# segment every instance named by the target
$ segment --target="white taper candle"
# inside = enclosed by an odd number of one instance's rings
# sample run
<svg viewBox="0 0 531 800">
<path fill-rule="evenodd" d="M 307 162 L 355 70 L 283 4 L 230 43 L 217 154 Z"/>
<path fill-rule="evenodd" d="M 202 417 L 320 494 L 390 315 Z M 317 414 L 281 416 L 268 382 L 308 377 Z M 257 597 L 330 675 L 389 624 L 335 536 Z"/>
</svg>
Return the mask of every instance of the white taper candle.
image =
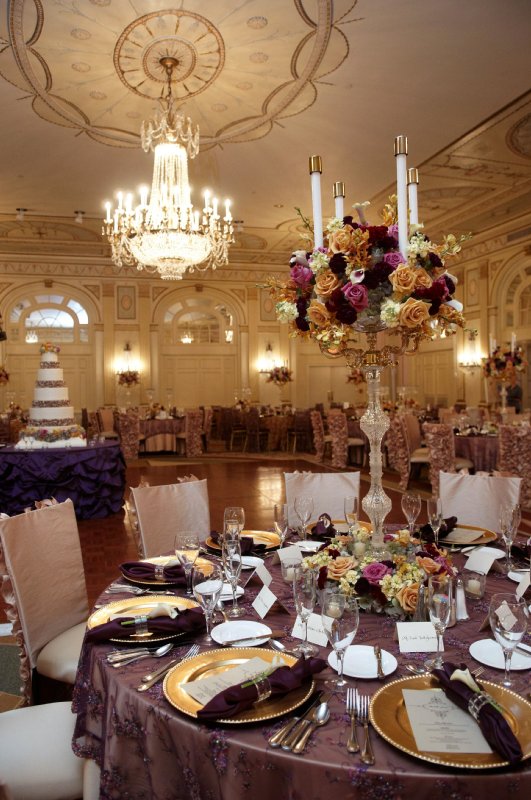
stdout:
<svg viewBox="0 0 531 800">
<path fill-rule="evenodd" d="M 397 185 L 397 201 L 398 221 L 399 249 L 405 259 L 407 259 L 408 229 L 407 212 L 407 137 L 403 135 L 395 137 L 394 150 L 396 161 Z"/>
<path fill-rule="evenodd" d="M 312 205 L 313 215 L 314 239 L 314 247 L 318 248 L 323 246 L 322 202 L 321 201 L 321 182 L 322 162 L 320 156 L 311 156 L 309 160 L 309 168 L 311 179 Z"/>
</svg>

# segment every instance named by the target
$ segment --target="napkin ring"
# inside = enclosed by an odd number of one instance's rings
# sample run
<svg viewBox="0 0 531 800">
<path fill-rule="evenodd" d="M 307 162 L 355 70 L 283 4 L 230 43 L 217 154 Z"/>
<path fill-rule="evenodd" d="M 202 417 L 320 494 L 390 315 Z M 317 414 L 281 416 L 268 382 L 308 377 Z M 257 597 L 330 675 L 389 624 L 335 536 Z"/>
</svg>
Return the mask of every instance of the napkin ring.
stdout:
<svg viewBox="0 0 531 800">
<path fill-rule="evenodd" d="M 265 701 L 271 696 L 272 691 L 270 682 L 268 677 L 261 677 L 255 681 L 255 683 L 257 694 L 257 699 L 253 702 L 258 703 Z"/>
<path fill-rule="evenodd" d="M 478 692 L 480 693 L 475 693 L 473 697 L 469 700 L 468 705 L 468 711 L 474 718 L 477 722 L 479 719 L 479 715 L 481 710 L 485 705 L 490 703 L 491 701 L 490 697 L 484 692 Z"/>
<path fill-rule="evenodd" d="M 159 564 L 154 566 L 154 577 L 156 581 L 163 581 L 164 579 L 164 566 Z"/>
<path fill-rule="evenodd" d="M 148 628 L 148 616 L 134 616 L 134 624 L 135 630 L 133 635 L 138 636 L 145 636 L 149 633 Z"/>
</svg>

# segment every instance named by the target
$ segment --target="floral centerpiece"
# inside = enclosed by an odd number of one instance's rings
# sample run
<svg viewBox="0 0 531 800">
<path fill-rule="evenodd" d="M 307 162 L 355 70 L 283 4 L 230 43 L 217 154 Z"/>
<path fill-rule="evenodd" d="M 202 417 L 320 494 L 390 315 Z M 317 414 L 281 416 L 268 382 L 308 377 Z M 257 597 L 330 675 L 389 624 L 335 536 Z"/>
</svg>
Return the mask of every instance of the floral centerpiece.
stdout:
<svg viewBox="0 0 531 800">
<path fill-rule="evenodd" d="M 528 365 L 527 361 L 524 354 L 523 348 L 519 346 L 504 350 L 498 346 L 493 351 L 489 358 L 483 360 L 483 373 L 485 377 L 501 380 L 509 380 L 515 372 L 524 373 Z"/>
<path fill-rule="evenodd" d="M 140 376 L 138 370 L 131 370 L 127 369 L 118 373 L 118 384 L 127 388 L 134 386 L 139 384 L 140 380 Z"/>
<path fill-rule="evenodd" d="M 444 550 L 436 548 L 433 544 L 423 544 L 412 538 L 407 530 L 401 530 L 394 536 L 386 536 L 386 545 L 390 558 L 378 559 L 368 551 L 358 550 L 356 543 L 364 543 L 370 539 L 370 534 L 365 527 L 359 526 L 351 531 L 351 536 L 338 536 L 315 554 L 303 559 L 303 568 L 318 570 L 318 587 L 322 589 L 335 585 L 345 595 L 356 598 L 361 609 L 403 618 L 413 614 L 416 608 L 419 589 L 429 574 L 453 573 L 453 569 Z M 414 547 L 418 548 L 412 561 L 409 556 Z"/>
<path fill-rule="evenodd" d="M 5 365 L 0 365 L 0 385 L 7 384 L 9 381 L 9 374 L 4 366 Z"/>
<path fill-rule="evenodd" d="M 46 342 L 41 345 L 39 349 L 41 355 L 47 352 L 52 352 L 58 354 L 60 351 L 60 347 L 49 342 Z"/>
<path fill-rule="evenodd" d="M 285 366 L 276 366 L 266 372 L 268 376 L 266 380 L 267 383 L 273 383 L 278 386 L 283 386 L 287 383 L 293 381 L 292 374 L 292 370 Z"/>
</svg>

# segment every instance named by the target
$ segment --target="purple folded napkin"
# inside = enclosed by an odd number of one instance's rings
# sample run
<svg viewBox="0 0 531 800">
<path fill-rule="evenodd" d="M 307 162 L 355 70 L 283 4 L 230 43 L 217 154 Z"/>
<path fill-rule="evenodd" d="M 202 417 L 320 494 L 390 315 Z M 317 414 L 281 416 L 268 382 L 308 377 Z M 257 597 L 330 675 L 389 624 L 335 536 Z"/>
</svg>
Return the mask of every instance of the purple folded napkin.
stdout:
<svg viewBox="0 0 531 800">
<path fill-rule="evenodd" d="M 332 521 L 329 515 L 324 513 L 319 516 L 318 521 L 315 526 L 311 529 L 310 537 L 317 540 L 322 539 L 333 539 L 338 533 L 332 523 Z"/>
<path fill-rule="evenodd" d="M 461 664 L 459 668 L 453 664 L 445 662 L 442 669 L 434 669 L 433 673 L 439 681 L 446 696 L 462 709 L 472 714 L 478 723 L 483 734 L 491 748 L 512 765 L 518 763 L 522 757 L 522 750 L 520 745 L 503 715 L 494 704 L 495 701 L 483 692 L 476 692 L 460 680 L 451 680 L 450 677 L 456 669 L 467 670 L 466 665 Z"/>
<path fill-rule="evenodd" d="M 157 634 L 172 636 L 182 633 L 201 633 L 205 628 L 205 621 L 203 611 L 197 607 L 181 611 L 174 619 L 165 616 L 149 618 L 147 622 L 147 631 Z M 103 642 L 111 639 L 128 637 L 136 631 L 134 625 L 123 625 L 125 618 L 110 621 L 97 626 L 87 631 L 86 636 L 86 641 L 96 643 Z M 138 641 L 147 642 L 147 639 L 139 639 Z"/>
<path fill-rule="evenodd" d="M 156 577 L 160 569 L 160 565 L 156 565 L 148 562 L 126 562 L 120 565 L 120 569 L 124 577 L 133 581 L 153 581 L 160 580 L 163 582 L 173 583 L 177 585 L 186 585 L 186 581 L 183 567 L 179 563 L 162 567 L 162 577 Z"/>
<path fill-rule="evenodd" d="M 235 715 L 252 707 L 258 698 L 258 692 L 255 684 L 232 686 L 219 693 L 201 709 L 197 713 L 198 718 L 204 721 L 214 721 Z M 301 657 L 292 667 L 284 666 L 277 669 L 267 677 L 271 688 L 271 696 L 279 697 L 285 695 L 301 686 L 303 682 L 314 674 L 322 671 L 328 664 L 321 658 L 311 658 L 305 659 Z"/>
<path fill-rule="evenodd" d="M 453 516 L 444 520 L 439 531 L 439 540 L 444 539 L 456 527 L 457 521 L 457 517 Z M 434 542 L 435 538 L 430 524 L 428 523 L 420 527 L 419 531 L 421 540 L 428 542 Z"/>
<path fill-rule="evenodd" d="M 244 536 L 240 536 L 240 547 L 242 556 L 249 555 L 252 553 L 263 553 L 266 549 L 266 544 L 262 543 L 255 543 L 252 537 Z M 210 538 L 216 543 L 220 544 L 220 534 L 216 531 L 211 531 Z"/>
</svg>

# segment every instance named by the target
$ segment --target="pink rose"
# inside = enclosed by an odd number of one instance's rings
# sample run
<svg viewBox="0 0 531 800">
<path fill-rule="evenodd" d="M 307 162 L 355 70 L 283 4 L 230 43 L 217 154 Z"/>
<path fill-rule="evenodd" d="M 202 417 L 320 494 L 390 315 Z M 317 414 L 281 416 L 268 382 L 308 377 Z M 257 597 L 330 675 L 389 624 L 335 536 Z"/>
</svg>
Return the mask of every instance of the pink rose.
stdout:
<svg viewBox="0 0 531 800">
<path fill-rule="evenodd" d="M 291 268 L 291 278 L 296 285 L 303 287 L 309 284 L 313 277 L 313 272 L 309 267 L 298 264 Z"/>
<path fill-rule="evenodd" d="M 388 235 L 397 239 L 398 239 L 398 224 L 393 224 L 389 226 L 388 227 Z"/>
<path fill-rule="evenodd" d="M 349 281 L 341 290 L 350 304 L 356 311 L 361 311 L 368 306 L 368 292 L 366 286 L 359 284 L 353 284 Z"/>
<path fill-rule="evenodd" d="M 392 569 L 384 564 L 379 562 L 375 562 L 365 566 L 362 572 L 362 576 L 368 580 L 371 585 L 379 585 L 384 576 L 392 573 Z"/>
<path fill-rule="evenodd" d="M 403 257 L 400 252 L 393 251 L 391 252 L 385 253 L 383 257 L 383 261 L 387 264 L 395 268 L 401 264 L 406 263 Z"/>
</svg>

